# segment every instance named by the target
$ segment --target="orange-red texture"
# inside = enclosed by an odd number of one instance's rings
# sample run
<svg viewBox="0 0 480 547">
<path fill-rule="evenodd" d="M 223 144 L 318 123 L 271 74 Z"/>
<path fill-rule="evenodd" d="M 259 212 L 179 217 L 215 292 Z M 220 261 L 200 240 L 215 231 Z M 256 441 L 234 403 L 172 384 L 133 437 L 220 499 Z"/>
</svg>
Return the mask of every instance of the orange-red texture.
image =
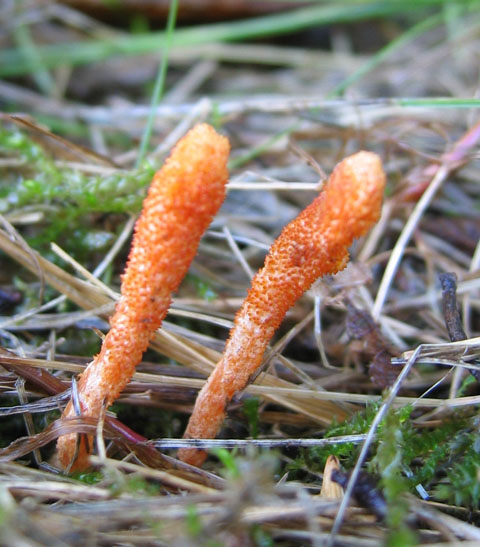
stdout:
<svg viewBox="0 0 480 547">
<path fill-rule="evenodd" d="M 226 405 L 237 392 L 245 388 L 250 378 L 261 365 L 264 353 L 275 331 L 282 321 L 287 311 L 318 277 L 337 272 L 346 265 L 348 258 L 348 248 L 355 239 L 365 234 L 379 218 L 385 182 L 385 176 L 379 156 L 369 152 L 360 152 L 345 159 L 337 165 L 320 195 L 290 223 L 285 227 L 267 255 L 264 266 L 253 278 L 252 285 L 244 302 L 237 314 L 222 357 L 199 394 L 184 436 L 188 438 L 214 438 L 224 420 Z M 201 465 L 206 457 L 202 450 L 183 449 L 178 452 L 181 459 L 194 465 Z"/>
<path fill-rule="evenodd" d="M 136 224 L 131 250 L 121 285 L 121 295 L 100 352 L 89 365 L 78 382 L 78 392 L 82 415 L 96 417 L 118 397 L 132 376 L 155 330 L 159 327 L 169 308 L 172 292 L 176 291 L 196 253 L 200 238 L 223 202 L 228 178 L 227 163 L 229 151 L 229 141 L 205 123 L 193 128 L 176 146 L 160 171 L 156 173 L 144 202 L 142 212 Z M 64 468 L 70 464 L 75 453 L 76 434 L 61 436 L 58 441 L 58 456 Z M 88 449 L 82 440 L 73 469 L 82 469 L 88 466 Z M 75 416 L 71 400 L 63 416 Z"/>
</svg>

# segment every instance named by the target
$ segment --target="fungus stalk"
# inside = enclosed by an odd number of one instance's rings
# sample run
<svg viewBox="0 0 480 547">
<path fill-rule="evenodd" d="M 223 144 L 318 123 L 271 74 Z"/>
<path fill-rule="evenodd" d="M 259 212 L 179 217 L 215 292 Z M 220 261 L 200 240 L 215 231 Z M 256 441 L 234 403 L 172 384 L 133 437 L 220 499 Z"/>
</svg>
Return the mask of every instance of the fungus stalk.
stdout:
<svg viewBox="0 0 480 547">
<path fill-rule="evenodd" d="M 224 419 L 227 405 L 236 393 L 244 389 L 261 365 L 264 353 L 275 331 L 282 321 L 287 311 L 313 283 L 319 276 L 335 273 L 346 266 L 348 258 L 348 248 L 355 239 L 365 234 L 379 218 L 385 181 L 385 177 L 379 156 L 368 152 L 360 152 L 347 158 L 337 165 L 320 195 L 290 223 L 284 229 L 269 251 L 264 266 L 253 278 L 252 285 L 244 302 L 237 314 L 222 357 L 199 394 L 185 433 L 184 438 L 215 438 Z M 204 451 L 193 449 L 183 449 L 179 451 L 180 459 L 194 465 L 202 465 L 206 455 Z"/>
<path fill-rule="evenodd" d="M 224 200 L 226 183 L 228 178 L 227 163 L 229 148 L 228 139 L 217 134 L 209 125 L 202 124 L 193 128 L 176 146 L 160 171 L 156 173 L 143 204 L 143 210 L 136 224 L 131 250 L 121 285 L 121 294 L 100 352 L 84 371 L 78 383 L 78 393 L 81 415 L 96 417 L 118 397 L 132 376 L 153 334 L 165 317 L 171 301 L 172 292 L 176 291 L 196 253 L 200 238 L 209 225 Z M 93 440 L 82 437 L 77 447 L 77 435 L 69 434 L 59 438 L 57 446 L 61 464 L 72 469 L 85 469 Z M 64 417 L 75 416 L 75 411 L 71 400 L 64 413 Z"/>
</svg>

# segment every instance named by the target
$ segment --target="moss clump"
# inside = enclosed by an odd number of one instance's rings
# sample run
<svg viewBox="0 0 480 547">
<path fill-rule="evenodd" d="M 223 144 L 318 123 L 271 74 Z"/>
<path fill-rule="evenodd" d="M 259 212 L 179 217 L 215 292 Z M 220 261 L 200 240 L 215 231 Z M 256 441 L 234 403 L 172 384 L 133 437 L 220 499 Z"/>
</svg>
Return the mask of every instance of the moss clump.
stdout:
<svg viewBox="0 0 480 547">
<path fill-rule="evenodd" d="M 387 504 L 387 512 L 386 521 L 388 528 L 387 543 L 390 547 L 416 545 L 416 536 L 407 523 L 408 511 L 408 502 L 403 494 L 409 491 L 410 485 L 403 473 L 405 440 L 403 435 L 404 429 L 403 425 L 407 423 L 406 414 L 410 414 L 411 408 L 394 412 L 389 412 L 378 435 L 377 452 L 372 462 L 381 478 L 380 482 Z"/>
<path fill-rule="evenodd" d="M 128 171 L 116 171 L 109 174 L 90 175 L 70 167 L 60 167 L 48 153 L 37 143 L 16 127 L 11 127 L 0 124 L 0 157 L 15 160 L 9 168 L 5 169 L 0 184 L 0 213 L 5 214 L 15 211 L 16 215 L 36 212 L 41 214 L 41 221 L 36 224 L 35 236 L 28 242 L 33 246 L 38 247 L 51 241 L 61 242 L 69 252 L 76 256 L 76 246 L 98 246 L 108 238 L 104 230 L 100 230 L 101 234 L 89 234 L 79 237 L 79 232 L 85 232 L 85 227 L 94 225 L 87 216 L 96 213 L 132 213 L 139 210 L 147 187 L 150 183 L 155 172 L 155 166 L 145 163 L 141 168 Z"/>
</svg>

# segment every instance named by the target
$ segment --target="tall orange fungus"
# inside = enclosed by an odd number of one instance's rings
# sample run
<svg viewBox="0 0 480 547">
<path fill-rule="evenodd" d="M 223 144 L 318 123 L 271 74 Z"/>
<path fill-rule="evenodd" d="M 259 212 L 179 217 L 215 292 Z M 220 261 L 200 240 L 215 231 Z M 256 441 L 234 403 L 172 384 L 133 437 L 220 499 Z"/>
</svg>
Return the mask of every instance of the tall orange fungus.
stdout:
<svg viewBox="0 0 480 547">
<path fill-rule="evenodd" d="M 228 175 L 227 166 L 229 147 L 228 140 L 206 124 L 199 124 L 179 141 L 164 165 L 155 175 L 143 204 L 142 212 L 136 224 L 131 250 L 121 285 L 121 294 L 100 352 L 88 366 L 77 383 L 81 415 L 96 417 L 118 397 L 132 376 L 154 332 L 162 323 L 171 302 L 172 293 L 177 290 L 196 253 L 200 239 L 223 202 Z M 77 435 L 71 434 L 60 437 L 57 444 L 59 459 L 64 467 L 82 469 L 88 466 L 88 455 L 91 450 L 92 439 L 87 443 L 83 437 L 76 452 Z M 64 413 L 66 417 L 76 415 L 71 400 Z"/>
<path fill-rule="evenodd" d="M 355 239 L 365 234 L 379 218 L 385 182 L 385 176 L 379 156 L 368 152 L 360 152 L 345 159 L 337 165 L 320 195 L 290 223 L 283 230 L 266 257 L 264 266 L 255 276 L 245 301 L 236 315 L 223 355 L 198 396 L 184 436 L 188 438 L 214 438 L 224 419 L 227 404 L 236 393 L 244 389 L 252 376 L 261 365 L 264 353 L 275 331 L 282 321 L 287 311 L 318 277 L 336 272 L 344 268 L 348 259 L 348 248 Z M 199 465 L 204 462 L 205 452 L 194 449 L 181 449 L 178 457 L 189 463 Z"/>
</svg>

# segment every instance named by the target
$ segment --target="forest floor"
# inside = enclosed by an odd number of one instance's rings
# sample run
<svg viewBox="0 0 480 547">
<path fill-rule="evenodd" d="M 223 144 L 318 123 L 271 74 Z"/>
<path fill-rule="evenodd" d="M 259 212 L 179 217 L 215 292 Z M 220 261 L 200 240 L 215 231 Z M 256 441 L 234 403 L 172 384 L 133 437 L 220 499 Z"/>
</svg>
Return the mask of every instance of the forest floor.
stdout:
<svg viewBox="0 0 480 547">
<path fill-rule="evenodd" d="M 237 2 L 236 13 L 220 13 L 210 1 L 173 3 L 139 3 L 23 1 L 6 3 L 0 9 L 0 454 L 0 545 L 321 546 L 439 545 L 480 543 L 480 439 L 477 407 L 480 403 L 480 246 L 479 91 L 480 1 Z M 130 383 L 100 422 L 87 418 L 61 419 L 73 383 L 99 349 L 119 292 L 134 223 L 152 177 L 177 141 L 196 123 L 206 121 L 229 138 L 231 146 L 227 199 L 204 237 L 167 315 Z M 218 439 L 204 441 L 209 457 L 201 470 L 178 461 L 175 450 L 192 442 L 181 439 L 199 389 L 220 358 L 233 320 L 256 272 L 281 229 L 315 198 L 339 160 L 362 149 L 379 154 L 388 178 L 381 216 L 374 228 L 351 248 L 351 261 L 341 273 L 320 278 L 289 311 L 265 356 L 260 375 L 232 401 Z M 96 437 L 91 470 L 71 473 L 61 469 L 56 457 L 56 438 L 71 431 Z"/>
</svg>

